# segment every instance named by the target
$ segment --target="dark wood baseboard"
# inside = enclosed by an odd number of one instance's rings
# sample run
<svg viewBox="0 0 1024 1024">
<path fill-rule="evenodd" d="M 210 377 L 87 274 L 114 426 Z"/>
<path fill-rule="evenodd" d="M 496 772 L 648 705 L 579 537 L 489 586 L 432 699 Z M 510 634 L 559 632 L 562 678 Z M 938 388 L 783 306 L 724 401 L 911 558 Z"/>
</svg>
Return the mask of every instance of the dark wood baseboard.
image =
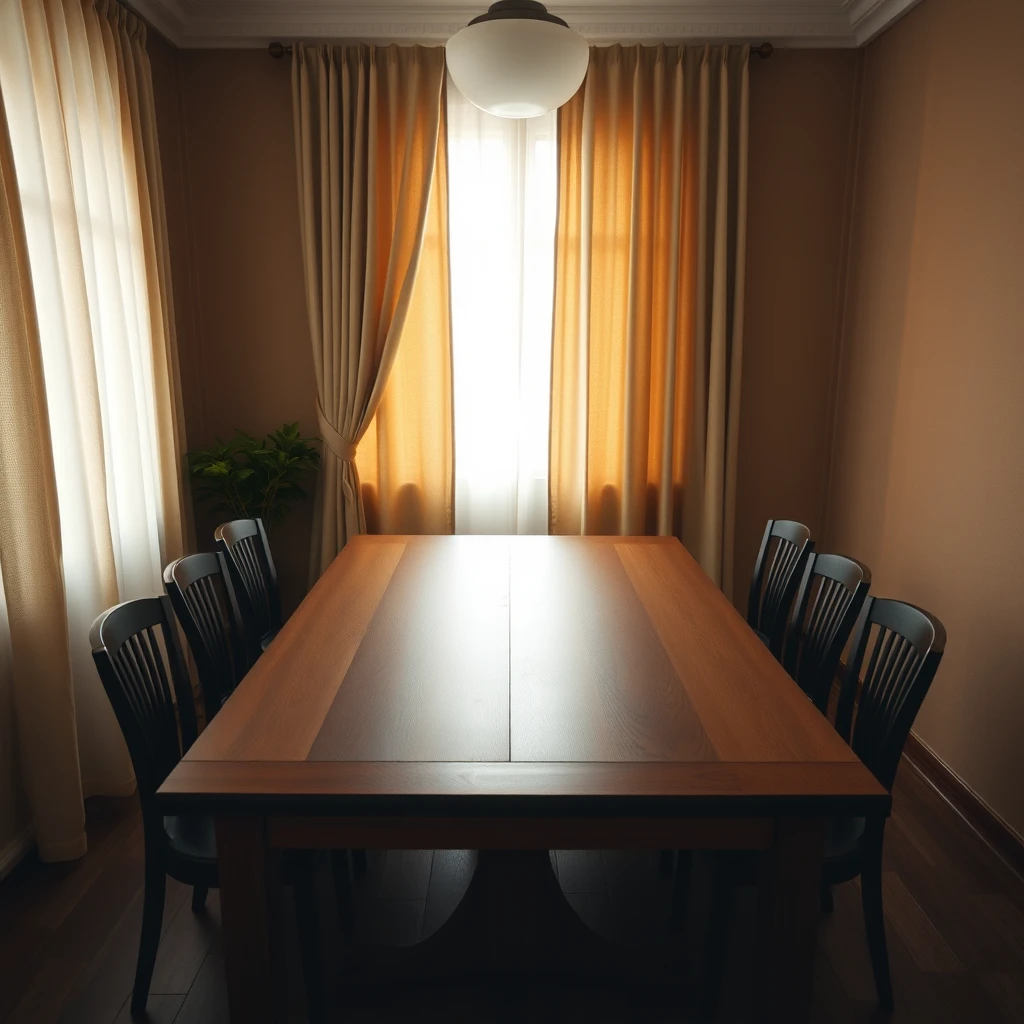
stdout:
<svg viewBox="0 0 1024 1024">
<path fill-rule="evenodd" d="M 989 845 L 998 856 L 1020 876 L 1024 878 L 1024 839 L 1008 825 L 953 771 L 912 733 L 909 737 L 904 749 L 904 757 L 977 834 Z"/>
</svg>

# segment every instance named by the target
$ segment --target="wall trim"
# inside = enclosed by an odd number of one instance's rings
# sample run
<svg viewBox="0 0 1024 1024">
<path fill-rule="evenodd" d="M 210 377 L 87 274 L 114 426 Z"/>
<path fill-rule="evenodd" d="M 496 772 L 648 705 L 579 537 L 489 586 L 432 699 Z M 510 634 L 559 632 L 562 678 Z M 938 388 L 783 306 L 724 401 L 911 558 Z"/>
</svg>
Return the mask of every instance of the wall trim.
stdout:
<svg viewBox="0 0 1024 1024">
<path fill-rule="evenodd" d="M 14 837 L 0 852 L 0 880 L 4 879 L 31 850 L 34 846 L 34 830 L 30 824 Z"/>
<path fill-rule="evenodd" d="M 854 46 L 864 46 L 918 4 L 922 0 L 851 0 L 846 0 L 850 8 L 850 23 L 854 38 Z"/>
<path fill-rule="evenodd" d="M 904 757 L 975 833 L 1013 870 L 1024 879 L 1024 839 L 928 746 L 912 732 L 904 749 Z"/>
<path fill-rule="evenodd" d="M 487 7 L 487 0 L 451 0 L 414 6 L 407 0 L 354 0 L 343 4 L 333 0 L 126 0 L 137 12 L 175 45 L 186 48 L 235 48 L 264 46 L 272 40 L 350 39 L 442 43 Z M 672 40 L 769 41 L 777 46 L 849 48 L 864 44 L 919 0 L 832 0 L 828 3 L 786 0 L 749 0 L 724 4 L 718 0 L 678 0 L 673 4 L 624 2 L 586 3 L 550 0 L 550 7 L 592 43 Z"/>
</svg>

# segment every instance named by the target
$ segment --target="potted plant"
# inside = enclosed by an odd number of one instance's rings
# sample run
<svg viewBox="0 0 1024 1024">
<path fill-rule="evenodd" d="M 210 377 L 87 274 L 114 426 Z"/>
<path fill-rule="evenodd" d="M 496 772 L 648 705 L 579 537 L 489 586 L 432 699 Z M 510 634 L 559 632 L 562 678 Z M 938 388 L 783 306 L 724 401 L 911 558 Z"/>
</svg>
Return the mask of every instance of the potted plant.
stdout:
<svg viewBox="0 0 1024 1024">
<path fill-rule="evenodd" d="M 188 458 L 197 498 L 208 503 L 213 512 L 222 513 L 233 519 L 261 518 L 268 531 L 281 521 L 298 501 L 308 496 L 302 484 L 318 468 L 320 457 L 313 440 L 302 436 L 296 423 L 289 423 L 259 439 L 237 429 L 231 441 L 225 442 L 220 439 L 211 448 L 189 453 Z"/>
</svg>

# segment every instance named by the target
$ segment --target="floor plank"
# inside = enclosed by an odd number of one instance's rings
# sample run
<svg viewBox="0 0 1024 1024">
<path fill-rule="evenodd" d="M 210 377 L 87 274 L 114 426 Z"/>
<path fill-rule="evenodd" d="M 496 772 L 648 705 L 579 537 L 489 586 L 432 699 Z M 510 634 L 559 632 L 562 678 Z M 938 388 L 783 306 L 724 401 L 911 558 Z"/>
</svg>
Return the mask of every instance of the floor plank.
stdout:
<svg viewBox="0 0 1024 1024">
<path fill-rule="evenodd" d="M 108 1024 L 132 991 L 142 918 L 143 894 L 141 888 L 107 940 L 98 950 L 94 959 L 64 1003 L 59 1019 L 61 1024 Z M 168 878 L 161 944 L 166 940 L 170 923 L 178 916 L 190 893 L 188 887 Z"/>
<path fill-rule="evenodd" d="M 588 851 L 559 850 L 555 852 L 557 864 L 557 876 L 563 892 L 578 894 L 598 894 L 607 892 L 607 883 L 601 858 Z"/>
<path fill-rule="evenodd" d="M 920 969 L 926 972 L 954 972 L 963 970 L 962 965 L 896 873 L 889 871 L 883 873 L 883 900 L 887 917 L 901 937 Z"/>
<path fill-rule="evenodd" d="M 151 994 L 148 1001 L 146 1024 L 173 1024 L 185 999 L 185 994 Z M 130 996 L 126 1001 L 113 1024 L 135 1024 L 132 1019 L 130 1009 Z"/>
<path fill-rule="evenodd" d="M 476 863 L 477 856 L 475 851 L 454 851 L 435 851 L 433 859 L 421 930 L 420 938 L 424 939 L 435 933 L 454 911 L 469 885 Z"/>
<path fill-rule="evenodd" d="M 215 889 L 209 893 L 205 910 L 198 914 L 191 912 L 191 890 L 187 889 L 187 898 L 162 937 L 154 970 L 151 992 L 163 994 L 184 994 L 189 991 L 203 962 L 220 933 L 220 908 L 219 893 Z"/>
<path fill-rule="evenodd" d="M 210 954 L 205 959 L 192 986 L 174 1019 L 174 1024 L 228 1024 L 228 1005 L 226 985 L 224 979 L 224 967 L 223 956 L 219 954 Z"/>
<path fill-rule="evenodd" d="M 387 851 L 376 894 L 379 899 L 402 899 L 425 900 L 427 897 L 434 851 L 410 850 L 393 850 Z"/>
<path fill-rule="evenodd" d="M 51 935 L 39 958 L 39 967 L 10 1017 L 11 1024 L 33 1024 L 57 1018 L 62 1005 L 142 887 L 141 857 L 142 825 L 138 819 L 137 826 L 111 855 L 104 868 Z"/>
</svg>

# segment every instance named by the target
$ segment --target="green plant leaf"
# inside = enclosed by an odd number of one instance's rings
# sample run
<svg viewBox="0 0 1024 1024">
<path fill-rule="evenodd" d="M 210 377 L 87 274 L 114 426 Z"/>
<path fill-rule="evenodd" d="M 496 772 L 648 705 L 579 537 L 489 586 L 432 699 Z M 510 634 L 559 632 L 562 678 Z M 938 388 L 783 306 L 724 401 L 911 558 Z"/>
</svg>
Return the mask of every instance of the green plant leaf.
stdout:
<svg viewBox="0 0 1024 1024">
<path fill-rule="evenodd" d="M 309 497 L 303 485 L 316 471 L 320 462 L 320 454 L 314 440 L 302 436 L 297 422 L 291 422 L 259 439 L 239 429 L 228 442 L 218 437 L 210 448 L 188 453 L 187 460 L 195 485 L 195 498 L 209 505 L 212 511 L 240 518 L 262 517 L 269 528 L 284 519 L 297 502 Z"/>
</svg>

